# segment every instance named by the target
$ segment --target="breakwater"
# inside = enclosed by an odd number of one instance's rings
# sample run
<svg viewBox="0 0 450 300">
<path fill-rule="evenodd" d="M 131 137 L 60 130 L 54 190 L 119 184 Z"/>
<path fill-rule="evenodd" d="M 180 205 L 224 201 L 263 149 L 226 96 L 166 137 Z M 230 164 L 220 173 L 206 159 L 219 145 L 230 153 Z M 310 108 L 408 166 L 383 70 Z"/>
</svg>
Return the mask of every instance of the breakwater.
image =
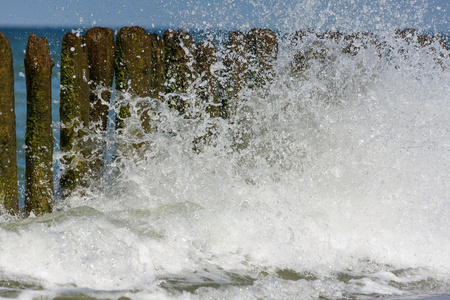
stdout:
<svg viewBox="0 0 450 300">
<path fill-rule="evenodd" d="M 241 99 L 241 91 L 247 88 L 260 89 L 269 84 L 275 75 L 274 66 L 277 59 L 278 43 L 276 34 L 270 30 L 254 29 L 247 33 L 237 32 L 232 33 L 222 52 L 218 53 L 217 46 L 210 40 L 197 45 L 189 32 L 168 30 L 162 36 L 149 34 L 141 27 L 125 27 L 118 31 L 115 42 L 112 30 L 97 28 L 89 29 L 84 36 L 69 33 L 64 37 L 61 55 L 61 147 L 64 153 L 64 173 L 61 177 L 61 195 L 65 197 L 78 187 L 88 184 L 87 177 L 96 175 L 102 163 L 101 154 L 92 152 L 90 141 L 86 138 L 86 131 L 94 127 L 105 131 L 107 105 L 113 77 L 115 75 L 117 90 L 139 97 L 163 98 L 170 106 L 188 119 L 201 117 L 205 113 L 213 117 L 226 118 L 233 114 L 234 104 Z M 26 176 L 25 207 L 26 213 L 40 214 L 51 211 L 54 192 L 52 161 L 53 137 L 51 130 L 51 93 L 49 89 L 49 79 L 53 64 L 49 58 L 45 39 L 30 35 L 25 62 L 27 85 L 27 132 L 26 137 L 27 171 Z M 307 68 L 311 60 L 328 60 L 327 45 L 319 42 L 333 40 L 344 45 L 342 51 L 355 56 L 362 47 L 371 47 L 382 55 L 382 42 L 372 35 L 344 35 L 337 33 L 318 33 L 314 44 L 295 55 L 292 64 L 292 71 L 298 74 Z M 1 203 L 14 214 L 18 212 L 17 188 L 14 162 L 15 144 L 13 115 L 6 117 L 12 111 L 11 92 L 9 98 L 1 103 L 9 103 L 9 108 L 2 109 L 2 121 L 8 122 L 0 128 L 10 128 L 10 133 L 3 138 L 9 145 L 2 146 L 1 154 L 7 153 L 1 165 L 5 166 L 1 173 L 2 178 Z M 440 40 L 422 36 L 411 30 L 398 31 L 398 37 L 424 47 L 436 47 Z M 143 105 L 138 110 L 144 132 L 152 131 L 152 107 Z M 116 116 L 116 131 L 125 130 L 130 113 L 130 108 L 125 102 Z M 308 37 L 308 32 L 298 31 L 292 39 L 293 46 Z M 194 102 L 184 96 L 187 94 L 198 94 Z M 14 78 L 11 72 L 6 78 Z M 203 107 L 201 112 L 195 107 Z"/>
</svg>

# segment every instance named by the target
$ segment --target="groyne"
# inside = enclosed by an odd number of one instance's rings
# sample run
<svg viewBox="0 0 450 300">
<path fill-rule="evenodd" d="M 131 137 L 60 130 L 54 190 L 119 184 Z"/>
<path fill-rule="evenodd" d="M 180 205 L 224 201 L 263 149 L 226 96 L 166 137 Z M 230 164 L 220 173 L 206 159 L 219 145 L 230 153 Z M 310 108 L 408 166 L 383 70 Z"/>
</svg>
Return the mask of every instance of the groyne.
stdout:
<svg viewBox="0 0 450 300">
<path fill-rule="evenodd" d="M 237 101 L 244 101 L 240 94 L 246 89 L 263 89 L 275 79 L 280 40 L 273 30 L 255 28 L 246 33 L 238 31 L 230 33 L 228 41 L 220 47 L 210 39 L 197 43 L 189 32 L 182 30 L 167 30 L 161 35 L 148 33 L 145 29 L 137 26 L 120 28 L 115 37 L 112 28 L 93 27 L 82 35 L 78 33 L 67 33 L 62 40 L 60 84 L 60 142 L 62 154 L 63 173 L 55 177 L 53 165 L 53 151 L 51 75 L 54 64 L 50 57 L 47 39 L 30 34 L 24 60 L 27 91 L 26 166 L 24 215 L 39 215 L 51 212 L 55 201 L 54 178 L 60 179 L 58 195 L 64 198 L 80 187 L 87 187 L 91 178 L 99 177 L 104 160 L 101 142 L 89 139 L 89 132 L 103 133 L 107 131 L 108 116 L 114 79 L 118 98 L 127 93 L 132 96 L 129 100 L 148 97 L 165 101 L 169 107 L 188 119 L 198 118 L 205 114 L 212 118 L 228 118 L 235 113 Z M 0 32 L 0 204 L 9 214 L 19 214 L 19 206 L 17 179 L 16 130 L 14 103 L 14 74 L 11 49 L 8 39 Z M 344 35 L 338 32 L 328 32 L 317 34 L 310 31 L 298 31 L 289 38 L 291 47 L 297 51 L 287 72 L 300 73 L 306 69 L 311 60 L 326 61 L 328 56 L 327 42 L 334 40 L 344 54 L 357 55 L 360 50 L 371 48 L 381 57 L 383 44 L 375 35 L 363 33 Z M 439 37 L 424 36 L 411 29 L 396 32 L 396 37 L 414 45 L 435 48 L 439 45 L 443 49 L 447 47 Z M 154 125 L 152 118 L 155 109 L 147 102 L 140 102 L 137 108 L 143 132 L 150 133 Z M 131 116 L 130 103 L 120 100 L 122 104 L 115 117 L 115 130 L 119 133 L 127 128 L 127 119 Z M 315 38 L 311 45 L 304 41 L 312 34 Z M 193 100 L 185 95 L 196 95 Z"/>
</svg>

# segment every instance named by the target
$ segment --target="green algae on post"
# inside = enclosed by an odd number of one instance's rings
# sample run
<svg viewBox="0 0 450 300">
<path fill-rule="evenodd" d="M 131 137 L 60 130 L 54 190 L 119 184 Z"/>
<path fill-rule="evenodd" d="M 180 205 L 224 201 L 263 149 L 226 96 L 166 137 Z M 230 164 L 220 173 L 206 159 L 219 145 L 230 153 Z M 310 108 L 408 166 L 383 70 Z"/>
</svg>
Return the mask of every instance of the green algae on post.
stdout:
<svg viewBox="0 0 450 300">
<path fill-rule="evenodd" d="M 185 31 L 181 30 L 177 32 L 170 30 L 164 32 L 163 37 L 165 52 L 165 67 L 166 93 L 171 94 L 168 99 L 170 107 L 177 109 L 182 116 L 187 113 L 189 109 L 189 101 L 182 94 L 187 94 L 192 87 L 196 76 L 194 68 L 195 62 L 195 44 L 191 35 Z"/>
<path fill-rule="evenodd" d="M 29 35 L 24 61 L 25 65 L 27 96 L 27 116 L 25 140 L 26 148 L 25 211 L 27 215 L 32 212 L 36 215 L 47 213 L 52 211 L 54 193 L 53 182 L 53 170 L 52 166 L 53 150 L 52 118 L 51 109 L 52 104 L 51 81 L 52 68 L 55 64 L 51 59 L 47 39 L 43 37 L 38 39 L 34 33 Z"/>
<path fill-rule="evenodd" d="M 219 117 L 222 112 L 222 107 L 218 93 L 218 81 L 219 71 L 215 66 L 217 63 L 217 49 L 215 45 L 212 41 L 208 40 L 199 44 L 198 45 L 196 51 L 196 71 L 198 75 L 199 84 L 196 86 L 198 96 L 205 105 L 206 111 L 211 117 Z"/>
<path fill-rule="evenodd" d="M 90 84 L 90 103 L 92 108 L 90 111 L 90 119 L 91 125 L 101 130 L 105 131 L 107 126 L 107 120 L 109 107 L 106 103 L 110 103 L 111 98 L 111 94 L 110 90 L 112 89 L 114 74 L 114 62 L 115 50 L 114 33 L 112 29 L 103 27 L 94 27 L 87 30 L 85 34 L 85 41 L 88 53 Z"/>
<path fill-rule="evenodd" d="M 144 28 L 137 26 L 129 26 L 120 29 L 117 34 L 116 43 L 115 71 L 116 79 L 116 86 L 118 91 L 130 93 L 132 96 L 143 97 L 148 97 L 152 94 L 150 93 L 151 79 L 150 65 L 151 53 L 151 40 L 147 32 Z M 121 106 L 116 126 L 119 129 L 124 128 L 124 121 L 131 116 L 129 104 Z M 149 131 L 149 115 L 148 108 L 140 108 L 142 122 L 145 129 Z"/>
<path fill-rule="evenodd" d="M 67 196 L 79 185 L 87 180 L 87 163 L 86 159 L 89 154 L 89 150 L 83 140 L 89 125 L 89 114 L 90 110 L 89 97 L 89 72 L 87 48 L 84 37 L 69 32 L 64 35 L 61 50 L 61 81 L 60 104 L 61 132 L 60 130 L 61 149 L 64 153 L 63 162 L 64 168 L 60 183 L 62 197 Z"/>
<path fill-rule="evenodd" d="M 278 43 L 276 34 L 271 29 L 260 29 L 256 28 L 251 30 L 247 34 L 247 38 L 249 57 L 249 82 L 251 87 L 255 86 L 260 87 L 272 81 L 274 77 L 274 72 L 273 68 L 278 55 Z"/>
<path fill-rule="evenodd" d="M 0 122 L 0 205 L 8 212 L 12 214 L 18 214 L 19 210 L 17 175 L 16 133 L 14 83 L 13 58 L 10 43 L 3 33 L 0 32 Z"/>
</svg>

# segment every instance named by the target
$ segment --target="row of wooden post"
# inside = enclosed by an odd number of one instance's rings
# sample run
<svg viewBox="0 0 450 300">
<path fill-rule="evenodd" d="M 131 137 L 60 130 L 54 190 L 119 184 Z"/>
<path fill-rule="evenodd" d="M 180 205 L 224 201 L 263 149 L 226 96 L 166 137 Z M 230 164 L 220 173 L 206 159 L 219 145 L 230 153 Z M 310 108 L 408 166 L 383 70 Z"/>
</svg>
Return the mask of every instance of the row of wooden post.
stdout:
<svg viewBox="0 0 450 300">
<path fill-rule="evenodd" d="M 278 52 L 277 34 L 268 29 L 252 29 L 246 34 L 239 32 L 231 33 L 222 58 L 223 68 L 219 68 L 216 44 L 209 40 L 196 44 L 189 32 L 168 30 L 163 35 L 149 34 L 143 27 L 131 26 L 118 30 L 115 41 L 113 29 L 97 27 L 87 30 L 83 36 L 73 33 L 64 34 L 61 51 L 61 67 L 60 116 L 61 120 L 60 143 L 63 156 L 64 171 L 60 180 L 61 196 L 66 197 L 79 186 L 86 186 L 89 176 L 99 172 L 103 160 L 101 151 L 92 146 L 91 141 L 85 139 L 89 130 L 104 132 L 107 128 L 110 98 L 114 75 L 117 91 L 140 97 L 150 97 L 168 101 L 168 105 L 187 118 L 193 118 L 191 105 L 182 94 L 196 93 L 198 101 L 202 101 L 206 113 L 213 117 L 227 117 L 233 110 L 230 104 L 234 102 L 244 87 L 262 87 L 274 77 L 274 66 Z M 25 213 L 44 214 L 52 210 L 54 196 L 52 159 L 53 152 L 51 76 L 54 63 L 50 57 L 47 39 L 30 34 L 24 61 L 25 65 L 27 96 L 27 118 L 25 142 L 26 154 Z M 16 137 L 14 103 L 14 77 L 11 48 L 6 37 L 0 31 L 0 205 L 11 214 L 19 214 L 16 156 Z M 368 34 L 357 34 L 343 37 L 339 32 L 321 34 L 320 39 L 343 40 L 347 42 L 342 52 L 356 54 L 360 48 L 372 45 L 376 48 L 381 45 L 375 36 Z M 396 33 L 407 41 L 415 37 L 422 46 L 432 45 L 437 39 L 422 36 L 409 29 Z M 126 119 L 131 116 L 129 103 L 121 106 L 116 119 L 116 129 L 120 130 L 126 127 Z M 143 131 L 150 132 L 152 128 L 150 108 L 142 104 L 140 108 Z M 294 55 L 294 69 L 303 68 L 307 59 L 304 52 Z M 308 33 L 304 31 L 299 31 L 293 36 L 292 43 L 300 42 Z M 320 58 L 324 51 L 315 49 L 312 58 Z"/>
<path fill-rule="evenodd" d="M 219 97 L 219 68 L 215 65 L 218 61 L 216 45 L 209 40 L 196 45 L 193 38 L 188 32 L 168 30 L 161 36 L 147 33 L 146 29 L 136 26 L 119 29 L 115 42 L 113 32 L 110 28 L 95 27 L 87 30 L 84 36 L 68 33 L 64 36 L 61 51 L 61 69 L 60 116 L 61 120 L 60 141 L 65 169 L 60 181 L 61 195 L 67 197 L 78 185 L 85 185 L 86 174 L 100 167 L 101 161 L 101 153 L 91 153 L 88 143 L 83 139 L 87 129 L 106 130 L 110 96 L 114 75 L 117 92 L 130 92 L 133 96 L 159 98 L 163 94 L 168 95 L 169 106 L 183 114 L 188 114 L 190 104 L 179 94 L 196 91 L 199 99 L 205 103 L 206 111 L 211 117 L 227 116 L 225 98 L 234 98 L 245 85 L 261 85 L 270 78 L 271 70 L 276 59 L 278 44 L 276 35 L 270 30 L 253 29 L 246 34 L 235 32 L 231 34 L 224 60 L 227 82 L 223 89 L 223 95 Z M 27 104 L 25 198 L 25 213 L 38 215 L 52 211 L 54 193 L 52 157 L 53 153 L 51 74 L 54 63 L 51 58 L 46 38 L 30 34 L 26 48 L 25 67 L 27 91 Z M 0 33 L 0 162 L 0 203 L 9 213 L 18 214 L 19 210 L 17 179 L 14 98 L 14 79 L 11 48 L 5 36 Z M 129 105 L 124 104 L 117 117 L 116 128 L 121 130 L 130 114 Z M 142 113 L 142 123 L 145 131 L 151 131 L 151 121 L 148 113 Z M 193 84 L 196 79 L 201 83 L 193 89 Z M 100 158 L 92 161 L 87 156 Z M 141 107 L 145 111 L 149 107 Z"/>
</svg>

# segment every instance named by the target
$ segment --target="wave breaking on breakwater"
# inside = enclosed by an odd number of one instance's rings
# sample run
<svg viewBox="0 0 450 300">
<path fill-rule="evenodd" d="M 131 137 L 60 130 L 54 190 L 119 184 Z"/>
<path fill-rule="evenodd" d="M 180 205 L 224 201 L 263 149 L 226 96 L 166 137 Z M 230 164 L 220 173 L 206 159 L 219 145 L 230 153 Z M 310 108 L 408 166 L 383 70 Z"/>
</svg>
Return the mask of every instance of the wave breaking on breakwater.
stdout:
<svg viewBox="0 0 450 300">
<path fill-rule="evenodd" d="M 449 98 L 450 92 L 449 51 L 436 42 L 423 46 L 418 40 L 408 41 L 392 32 L 378 37 L 380 45 L 359 45 L 357 53 L 345 52 L 346 39 L 323 39 L 315 33 L 309 33 L 295 43 L 289 38 L 281 39 L 273 80 L 260 87 L 242 89 L 228 120 L 205 114 L 192 119 L 203 107 L 195 106 L 184 114 L 171 108 L 166 98 L 136 97 L 126 92 L 116 96 L 109 109 L 118 113 L 125 100 L 130 104 L 131 115 L 121 133 L 91 134 L 88 138 L 107 146 L 108 160 L 101 177 L 92 181 L 90 187 L 77 190 L 64 201 L 57 202 L 55 213 L 21 220 L 2 220 L 0 230 L 0 296 L 17 298 L 24 297 L 90 296 L 96 298 L 234 298 L 364 299 L 384 296 L 405 297 L 420 294 L 448 295 L 450 264 L 448 231 L 449 181 Z M 140 130 L 142 104 L 152 107 L 152 132 Z M 176 95 L 195 104 L 196 93 L 182 93 Z"/>
</svg>

